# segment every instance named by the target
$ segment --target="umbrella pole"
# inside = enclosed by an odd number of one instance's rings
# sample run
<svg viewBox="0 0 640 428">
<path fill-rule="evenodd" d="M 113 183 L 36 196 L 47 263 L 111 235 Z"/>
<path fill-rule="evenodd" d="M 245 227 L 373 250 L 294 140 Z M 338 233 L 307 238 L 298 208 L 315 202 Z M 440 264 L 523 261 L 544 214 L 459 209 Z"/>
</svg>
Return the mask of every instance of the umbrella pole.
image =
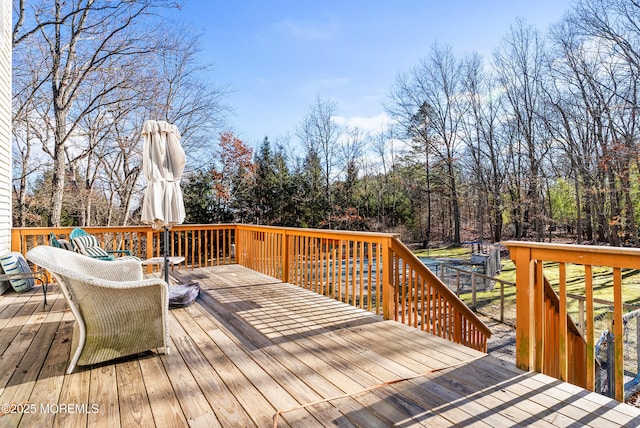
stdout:
<svg viewBox="0 0 640 428">
<path fill-rule="evenodd" d="M 167 284 L 169 284 L 169 276 L 168 271 L 169 265 L 168 244 L 169 238 L 168 240 L 169 231 L 168 233 L 168 229 L 165 225 L 164 230 L 164 279 Z"/>
</svg>

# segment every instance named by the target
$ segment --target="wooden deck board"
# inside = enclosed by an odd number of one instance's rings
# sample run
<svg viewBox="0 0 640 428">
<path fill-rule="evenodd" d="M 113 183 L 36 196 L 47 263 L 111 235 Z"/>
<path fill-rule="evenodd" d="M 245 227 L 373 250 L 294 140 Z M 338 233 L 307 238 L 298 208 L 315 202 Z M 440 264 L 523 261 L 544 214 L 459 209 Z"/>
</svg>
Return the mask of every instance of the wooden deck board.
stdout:
<svg viewBox="0 0 640 428">
<path fill-rule="evenodd" d="M 145 385 L 154 419 L 156 421 L 161 422 L 169 426 L 188 426 L 187 422 L 173 388 L 169 377 L 165 370 L 160 358 L 151 357 L 140 360 L 140 367 L 145 381 Z"/>
<path fill-rule="evenodd" d="M 172 273 L 177 281 L 198 280 L 202 289 L 200 298 L 190 307 L 170 311 L 170 354 L 159 354 L 154 351 L 89 367 L 80 367 L 71 375 L 64 374 L 69 361 L 73 319 L 55 284 L 50 287 L 49 305 L 43 309 L 41 289 L 21 294 L 9 292 L 0 298 L 0 404 L 15 402 L 33 406 L 35 412 L 0 415 L 0 427 L 62 426 L 95 427 L 271 426 L 277 412 L 279 426 L 333 426 L 354 427 L 417 426 L 444 427 L 455 425 L 484 427 L 495 426 L 640 426 L 640 410 L 540 374 L 522 372 L 509 363 L 313 293 L 235 265 L 190 270 L 184 269 Z M 60 410 L 60 404 L 83 405 L 79 411 Z"/>
<path fill-rule="evenodd" d="M 228 340 L 219 333 L 218 328 L 197 304 L 186 309 L 196 323 L 200 326 L 210 339 L 206 341 L 206 347 L 201 347 L 206 358 L 216 370 L 217 374 L 238 403 L 244 409 L 253 408 L 257 411 L 248 413 L 252 423 L 258 426 L 268 425 L 270 421 L 269 415 L 274 414 L 276 410 L 269 403 L 256 387 L 244 376 L 241 371 L 216 343 L 215 338 L 220 342 Z M 247 426 L 253 425 L 245 421 Z"/>
<path fill-rule="evenodd" d="M 169 346 L 170 350 L 170 354 L 161 356 L 162 360 L 164 366 L 188 424 L 198 426 L 203 425 L 205 421 L 209 421 L 210 427 L 220 426 L 217 418 L 205 396 L 203 395 L 197 382 L 193 375 L 190 371 L 181 353 L 185 352 L 185 346 L 190 352 L 192 349 L 187 337 L 178 337 L 172 336 Z M 175 327 L 174 323 L 170 323 L 169 328 Z"/>
</svg>

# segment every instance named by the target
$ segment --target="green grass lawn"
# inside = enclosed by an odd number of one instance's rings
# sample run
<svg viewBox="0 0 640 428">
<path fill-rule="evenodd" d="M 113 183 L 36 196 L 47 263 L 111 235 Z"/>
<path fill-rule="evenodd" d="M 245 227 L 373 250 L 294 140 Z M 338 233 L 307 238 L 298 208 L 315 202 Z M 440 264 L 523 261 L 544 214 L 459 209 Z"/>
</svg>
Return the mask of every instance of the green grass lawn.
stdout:
<svg viewBox="0 0 640 428">
<path fill-rule="evenodd" d="M 472 252 L 471 247 L 465 246 L 459 246 L 457 247 L 447 247 L 424 249 L 414 251 L 414 254 L 419 257 L 444 258 L 469 258 Z"/>
</svg>

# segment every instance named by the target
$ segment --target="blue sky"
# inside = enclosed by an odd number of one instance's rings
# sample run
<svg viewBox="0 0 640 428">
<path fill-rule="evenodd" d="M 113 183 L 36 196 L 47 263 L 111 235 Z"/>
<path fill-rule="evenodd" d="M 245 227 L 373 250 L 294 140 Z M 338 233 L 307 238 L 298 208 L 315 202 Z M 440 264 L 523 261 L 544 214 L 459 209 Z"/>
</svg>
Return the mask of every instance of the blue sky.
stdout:
<svg viewBox="0 0 640 428">
<path fill-rule="evenodd" d="M 358 123 L 362 129 L 384 117 L 383 103 L 398 73 L 408 70 L 426 56 L 434 42 L 452 46 L 460 56 L 476 51 L 487 58 L 519 17 L 543 32 L 569 9 L 572 0 L 338 0 L 309 1 L 299 0 L 235 0 L 231 1 L 185 0 L 184 5 L 174 16 L 192 27 L 195 32 L 203 32 L 202 61 L 216 63 L 210 81 L 217 86 L 228 86 L 231 91 L 225 102 L 234 110 L 228 117 L 229 127 L 249 145 L 256 147 L 266 135 L 273 141 L 289 133 L 295 143 L 295 131 L 317 97 L 337 102 L 336 114 L 345 122 Z"/>
</svg>

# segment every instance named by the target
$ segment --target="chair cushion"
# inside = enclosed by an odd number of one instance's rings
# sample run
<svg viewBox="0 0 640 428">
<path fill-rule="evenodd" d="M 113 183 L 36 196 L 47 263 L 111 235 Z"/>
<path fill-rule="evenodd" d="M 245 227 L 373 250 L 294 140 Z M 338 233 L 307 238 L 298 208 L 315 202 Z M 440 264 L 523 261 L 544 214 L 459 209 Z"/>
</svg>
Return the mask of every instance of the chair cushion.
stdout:
<svg viewBox="0 0 640 428">
<path fill-rule="evenodd" d="M 110 258 L 109 254 L 103 249 L 100 246 L 98 240 L 94 236 L 90 235 L 86 235 L 77 237 L 71 239 L 73 246 L 77 252 L 93 257 L 99 257 Z"/>
<path fill-rule="evenodd" d="M 105 250 L 100 247 L 84 247 L 80 252 L 88 256 L 93 257 L 109 258 L 111 257 Z"/>
<path fill-rule="evenodd" d="M 80 250 L 89 247 L 100 247 L 98 240 L 94 236 L 90 235 L 83 235 L 85 236 L 80 236 L 72 238 L 71 241 L 74 247 Z"/>
<path fill-rule="evenodd" d="M 22 274 L 20 273 L 32 274 L 31 268 L 20 252 L 12 252 L 1 257 L 0 258 L 0 264 L 4 273 L 9 275 L 12 274 Z M 22 292 L 30 290 L 34 284 L 34 278 L 21 278 L 19 279 L 9 279 L 9 281 L 16 292 Z"/>
</svg>

